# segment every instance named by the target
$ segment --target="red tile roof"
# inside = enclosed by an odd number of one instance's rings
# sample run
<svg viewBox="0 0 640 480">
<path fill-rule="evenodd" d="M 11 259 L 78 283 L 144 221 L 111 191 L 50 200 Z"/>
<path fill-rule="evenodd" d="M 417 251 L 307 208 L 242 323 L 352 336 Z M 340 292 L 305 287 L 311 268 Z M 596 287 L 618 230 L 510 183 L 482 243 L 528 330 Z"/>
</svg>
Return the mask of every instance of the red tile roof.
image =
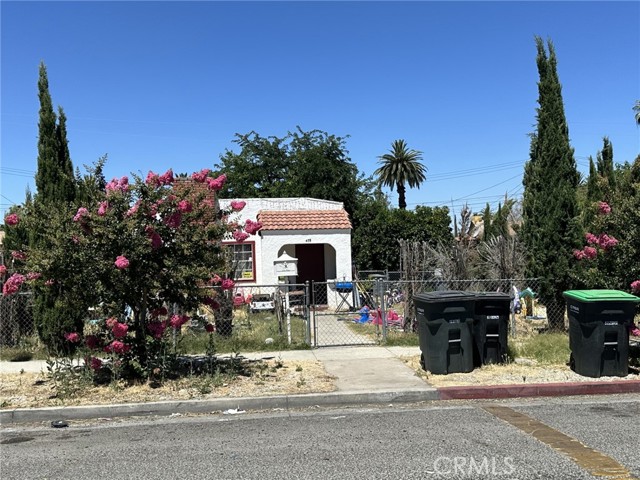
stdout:
<svg viewBox="0 0 640 480">
<path fill-rule="evenodd" d="M 258 220 L 262 225 L 261 230 L 297 230 L 338 229 L 352 229 L 347 212 L 342 209 L 338 210 L 296 210 L 274 211 L 260 211 L 258 214 Z"/>
</svg>

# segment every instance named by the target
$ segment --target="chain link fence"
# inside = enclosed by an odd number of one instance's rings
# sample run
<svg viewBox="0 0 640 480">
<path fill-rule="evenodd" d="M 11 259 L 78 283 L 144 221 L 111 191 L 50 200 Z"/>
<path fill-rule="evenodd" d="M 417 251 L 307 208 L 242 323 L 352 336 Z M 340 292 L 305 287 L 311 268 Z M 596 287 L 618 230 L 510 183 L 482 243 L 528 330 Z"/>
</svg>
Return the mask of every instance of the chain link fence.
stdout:
<svg viewBox="0 0 640 480">
<path fill-rule="evenodd" d="M 20 293 L 8 296 L 0 296 L 0 347 L 16 347 L 25 339 L 35 334 L 35 328 L 33 316 L 33 295 L 29 292 L 20 292 Z"/>
<path fill-rule="evenodd" d="M 460 290 L 474 292 L 507 292 L 513 296 L 509 325 L 511 336 L 523 335 L 547 328 L 549 315 L 561 315 L 566 319 L 566 305 L 545 306 L 538 299 L 539 283 L 537 279 L 495 279 L 449 280 L 434 279 L 409 281 L 400 279 L 399 272 L 378 271 L 374 272 L 360 272 L 358 280 L 346 281 L 309 282 L 304 284 L 250 285 L 237 284 L 232 293 L 231 304 L 224 315 L 204 305 L 193 312 L 185 312 L 193 319 L 181 333 L 189 337 L 204 335 L 206 324 L 213 324 L 220 337 L 238 339 L 240 345 L 248 345 L 262 348 L 272 343 L 274 349 L 308 345 L 314 347 L 334 345 L 364 345 L 386 343 L 389 338 L 416 335 L 417 329 L 413 299 L 415 294 L 441 290 Z M 37 335 L 32 312 L 33 296 L 29 291 L 0 298 L 0 346 L 11 347 L 19 345 L 23 339 Z"/>
</svg>

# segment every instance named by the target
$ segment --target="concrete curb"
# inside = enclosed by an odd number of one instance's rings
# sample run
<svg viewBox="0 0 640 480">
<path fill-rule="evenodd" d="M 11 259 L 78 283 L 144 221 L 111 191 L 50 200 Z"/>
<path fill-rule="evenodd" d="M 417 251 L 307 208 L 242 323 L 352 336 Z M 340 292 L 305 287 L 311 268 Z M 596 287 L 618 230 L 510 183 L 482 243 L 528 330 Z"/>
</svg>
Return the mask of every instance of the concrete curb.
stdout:
<svg viewBox="0 0 640 480">
<path fill-rule="evenodd" d="M 90 419 L 138 416 L 167 416 L 178 413 L 182 414 L 213 413 L 231 409 L 237 409 L 249 411 L 302 408 L 317 406 L 339 406 L 363 404 L 380 404 L 409 403 L 438 400 L 438 393 L 436 389 L 393 390 L 370 392 L 336 392 L 316 394 L 288 395 L 265 397 L 222 398 L 207 400 L 171 401 L 127 404 L 74 406 L 39 408 L 26 408 L 0 411 L 0 424 L 4 426 L 13 423 L 41 422 L 59 420 Z"/>
<path fill-rule="evenodd" d="M 441 387 L 437 389 L 440 400 L 469 399 L 489 399 L 556 396 L 587 395 L 607 394 L 640 393 L 640 380 L 629 380 L 627 381 L 577 382 L 548 384 L 510 385 Z"/>
</svg>

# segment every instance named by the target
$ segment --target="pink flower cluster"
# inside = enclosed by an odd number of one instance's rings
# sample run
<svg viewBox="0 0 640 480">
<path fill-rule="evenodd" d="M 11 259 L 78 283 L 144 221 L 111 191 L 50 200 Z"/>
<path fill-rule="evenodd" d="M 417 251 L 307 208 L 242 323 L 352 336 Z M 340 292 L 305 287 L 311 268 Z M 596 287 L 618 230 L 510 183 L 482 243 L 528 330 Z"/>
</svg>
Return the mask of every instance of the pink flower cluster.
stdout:
<svg viewBox="0 0 640 480">
<path fill-rule="evenodd" d="M 123 341 L 115 340 L 108 345 L 104 347 L 104 351 L 109 353 L 124 354 L 130 351 L 131 346 L 123 343 Z"/>
<path fill-rule="evenodd" d="M 64 338 L 68 341 L 72 343 L 78 343 L 82 340 L 81 339 L 80 335 L 76 332 L 73 332 L 69 333 L 65 333 Z"/>
<path fill-rule="evenodd" d="M 574 250 L 573 255 L 577 260 L 588 259 L 594 259 L 597 255 L 597 249 L 594 247 L 599 247 L 606 251 L 610 250 L 616 246 L 619 242 L 615 237 L 603 233 L 597 236 L 591 233 L 586 233 L 585 238 L 588 245 L 595 245 L 593 246 L 586 246 L 581 250 Z"/>
<path fill-rule="evenodd" d="M 96 357 L 91 357 L 89 363 L 91 369 L 96 371 L 101 369 L 102 367 L 102 360 Z"/>
<path fill-rule="evenodd" d="M 249 219 L 247 219 L 245 223 L 245 230 L 248 234 L 252 235 L 262 228 L 262 224 L 259 222 L 255 222 Z"/>
<path fill-rule="evenodd" d="M 4 276 L 5 275 L 7 271 L 7 267 L 4 265 L 0 265 L 0 276 Z"/>
<path fill-rule="evenodd" d="M 246 203 L 247 202 L 234 200 L 230 202 L 230 205 L 233 211 L 239 212 L 240 211 L 246 206 Z"/>
<path fill-rule="evenodd" d="M 89 213 L 88 209 L 84 207 L 80 207 L 77 212 L 73 219 L 74 222 L 80 222 L 84 221 L 85 217 L 88 217 Z"/>
<path fill-rule="evenodd" d="M 180 200 L 182 201 L 179 201 L 177 206 L 179 211 L 183 213 L 188 213 L 192 211 L 193 209 L 192 205 L 189 201 L 185 200 Z"/>
<path fill-rule="evenodd" d="M 235 230 L 232 235 L 234 239 L 238 242 L 242 242 L 249 238 L 249 234 L 240 230 Z"/>
<path fill-rule="evenodd" d="M 147 327 L 149 331 L 156 339 L 160 339 L 163 335 L 167 327 L 168 322 L 166 321 L 159 322 L 157 321 L 148 323 Z"/>
<path fill-rule="evenodd" d="M 586 233 L 585 238 L 588 244 L 598 246 L 603 249 L 607 250 L 612 248 L 616 246 L 619 242 L 615 237 L 602 233 L 597 236 L 591 233 Z"/>
<path fill-rule="evenodd" d="M 99 203 L 98 213 L 99 216 L 105 216 L 108 209 L 108 203 L 107 201 L 103 201 Z"/>
<path fill-rule="evenodd" d="M 152 249 L 156 250 L 162 247 L 163 243 L 163 241 L 159 234 L 155 231 L 153 227 L 149 226 L 145 226 L 145 232 L 147 236 L 151 241 Z"/>
<path fill-rule="evenodd" d="M 31 281 L 39 279 L 42 275 L 41 273 L 37 272 L 29 272 L 28 274 L 27 272 L 26 279 L 27 281 Z"/>
<path fill-rule="evenodd" d="M 194 172 L 191 176 L 193 180 L 199 183 L 204 183 L 206 180 L 211 170 L 204 168 L 206 169 L 203 169 L 199 172 Z"/>
<path fill-rule="evenodd" d="M 26 278 L 22 274 L 14 273 L 3 285 L 3 296 L 11 295 L 19 291 L 21 285 L 25 282 Z"/>
<path fill-rule="evenodd" d="M 116 321 L 111 328 L 113 334 L 115 338 L 120 339 L 125 337 L 129 328 L 128 325 Z"/>
<path fill-rule="evenodd" d="M 611 212 L 611 208 L 609 204 L 605 202 L 600 201 L 598 205 L 598 210 L 600 214 L 608 214 Z"/>
<path fill-rule="evenodd" d="M 640 294 L 640 280 L 634 280 L 630 285 L 631 289 L 634 294 Z"/>
<path fill-rule="evenodd" d="M 118 256 L 114 262 L 115 266 L 119 269 L 125 269 L 129 267 L 130 263 L 128 259 L 124 256 Z"/>
<path fill-rule="evenodd" d="M 597 255 L 597 250 L 593 247 L 587 246 L 580 250 L 574 250 L 573 255 L 576 259 L 580 260 L 585 259 L 592 259 L 596 257 Z"/>
<path fill-rule="evenodd" d="M 235 284 L 235 282 L 231 279 L 227 278 L 223 280 L 222 279 L 221 286 L 222 290 L 230 290 L 234 288 Z"/>
<path fill-rule="evenodd" d="M 12 251 L 11 254 L 14 259 L 22 261 L 26 260 L 27 257 L 25 253 L 21 251 Z"/>
<path fill-rule="evenodd" d="M 215 178 L 207 177 L 205 180 L 210 190 L 217 191 L 221 190 L 226 182 L 227 178 L 225 174 L 223 174 L 218 177 L 214 179 Z"/>
<path fill-rule="evenodd" d="M 149 171 L 145 181 L 147 185 L 154 187 L 158 187 L 166 185 L 171 185 L 174 181 L 174 175 L 172 169 L 168 169 L 163 175 L 159 175 L 151 171 Z"/>
<path fill-rule="evenodd" d="M 129 182 L 128 177 L 124 176 L 119 179 L 114 178 L 108 183 L 106 185 L 105 190 L 108 195 L 113 192 L 127 192 L 129 188 Z"/>
<path fill-rule="evenodd" d="M 616 246 L 619 242 L 616 238 L 613 237 L 603 233 L 598 236 L 598 245 L 602 248 L 606 250 L 608 250 Z"/>
<path fill-rule="evenodd" d="M 183 315 L 172 315 L 169 321 L 170 325 L 175 329 L 180 329 L 186 322 L 190 320 L 189 316 Z"/>
<path fill-rule="evenodd" d="M 133 206 L 129 208 L 129 209 L 125 214 L 126 217 L 130 217 L 134 215 L 138 211 L 140 204 L 140 200 L 138 200 Z"/>
<path fill-rule="evenodd" d="M 8 215 L 7 215 L 4 220 L 6 225 L 11 226 L 16 226 L 19 222 L 19 218 L 17 214 L 13 213 Z"/>
</svg>

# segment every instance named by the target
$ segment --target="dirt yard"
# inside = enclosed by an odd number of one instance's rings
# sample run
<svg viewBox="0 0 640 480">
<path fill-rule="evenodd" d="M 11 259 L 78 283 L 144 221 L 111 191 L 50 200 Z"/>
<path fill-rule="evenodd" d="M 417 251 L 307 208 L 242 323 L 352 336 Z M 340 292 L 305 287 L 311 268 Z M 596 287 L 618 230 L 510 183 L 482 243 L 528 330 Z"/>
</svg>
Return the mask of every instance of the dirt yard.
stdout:
<svg viewBox="0 0 640 480">
<path fill-rule="evenodd" d="M 154 389 L 148 384 L 124 387 L 119 385 L 91 386 L 75 393 L 69 398 L 60 399 L 54 396 L 55 392 L 52 381 L 43 373 L 30 373 L 0 374 L 0 408 L 4 409 L 46 407 L 68 405 L 89 405 L 123 403 L 133 403 L 174 400 L 205 399 L 224 397 L 243 397 L 330 392 L 335 390 L 335 379 L 327 374 L 321 362 L 311 361 L 290 361 L 268 360 L 262 372 L 250 377 L 240 376 L 227 384 L 217 385 L 208 377 L 189 377 L 177 380 L 165 381 L 163 385 Z"/>
</svg>

